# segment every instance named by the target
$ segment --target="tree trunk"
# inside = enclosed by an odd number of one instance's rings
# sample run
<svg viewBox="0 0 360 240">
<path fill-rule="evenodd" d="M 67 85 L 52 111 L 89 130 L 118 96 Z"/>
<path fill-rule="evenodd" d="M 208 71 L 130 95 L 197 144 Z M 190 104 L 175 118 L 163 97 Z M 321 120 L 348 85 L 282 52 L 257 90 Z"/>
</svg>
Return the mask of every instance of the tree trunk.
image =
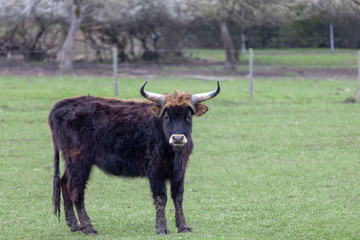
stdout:
<svg viewBox="0 0 360 240">
<path fill-rule="evenodd" d="M 226 54 L 225 70 L 235 70 L 235 64 L 236 60 L 234 56 L 234 49 L 232 41 L 228 28 L 227 23 L 225 19 L 224 19 L 220 21 L 221 38 Z"/>
<path fill-rule="evenodd" d="M 72 70 L 73 65 L 72 67 L 71 53 L 72 53 L 75 41 L 76 34 L 81 24 L 82 20 L 82 18 L 80 8 L 80 4 L 78 4 L 74 5 L 73 0 L 69 0 L 68 3 L 69 10 L 71 11 L 70 18 L 70 28 L 64 43 L 61 49 L 60 56 L 60 58 L 59 69 L 63 71 L 68 71 Z"/>
</svg>

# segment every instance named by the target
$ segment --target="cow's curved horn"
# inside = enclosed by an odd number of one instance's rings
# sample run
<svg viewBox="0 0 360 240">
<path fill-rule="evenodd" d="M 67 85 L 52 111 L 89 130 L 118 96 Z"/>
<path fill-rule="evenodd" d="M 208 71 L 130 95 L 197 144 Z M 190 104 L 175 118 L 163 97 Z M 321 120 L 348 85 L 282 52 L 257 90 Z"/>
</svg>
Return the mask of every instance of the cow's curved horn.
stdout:
<svg viewBox="0 0 360 240">
<path fill-rule="evenodd" d="M 164 95 L 159 94 L 155 93 L 152 93 L 144 90 L 145 86 L 147 83 L 147 81 L 146 80 L 142 86 L 141 86 L 140 90 L 140 94 L 145 98 L 156 103 L 157 103 L 162 106 L 164 102 Z"/>
<path fill-rule="evenodd" d="M 208 100 L 217 96 L 221 89 L 220 86 L 219 81 L 217 81 L 217 89 L 214 90 L 214 91 L 203 93 L 197 94 L 193 94 L 191 97 L 191 102 L 195 105 L 201 102 Z"/>
</svg>

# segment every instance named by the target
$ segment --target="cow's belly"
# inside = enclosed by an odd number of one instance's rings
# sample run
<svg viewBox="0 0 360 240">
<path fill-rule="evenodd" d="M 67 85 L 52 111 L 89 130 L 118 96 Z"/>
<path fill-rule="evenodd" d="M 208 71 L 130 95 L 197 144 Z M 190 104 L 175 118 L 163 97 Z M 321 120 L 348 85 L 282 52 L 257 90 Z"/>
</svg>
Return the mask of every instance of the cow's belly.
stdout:
<svg viewBox="0 0 360 240">
<path fill-rule="evenodd" d="M 133 177 L 145 176 L 146 174 L 146 169 L 144 169 L 143 165 L 145 164 L 141 164 L 141 161 L 134 159 L 127 159 L 114 155 L 106 155 L 99 158 L 95 159 L 95 163 L 100 169 L 109 174 L 118 176 Z"/>
</svg>

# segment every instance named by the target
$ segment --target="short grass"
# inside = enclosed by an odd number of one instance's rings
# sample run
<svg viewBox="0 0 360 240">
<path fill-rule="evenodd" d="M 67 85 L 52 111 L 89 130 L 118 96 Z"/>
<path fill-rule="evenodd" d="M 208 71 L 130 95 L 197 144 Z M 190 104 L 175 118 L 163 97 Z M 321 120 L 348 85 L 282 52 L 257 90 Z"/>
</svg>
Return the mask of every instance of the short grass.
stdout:
<svg viewBox="0 0 360 240">
<path fill-rule="evenodd" d="M 338 79 L 331 81 L 323 79 L 294 80 L 290 78 L 265 80 L 255 80 L 254 102 L 250 102 L 247 95 L 248 82 L 244 79 L 221 83 L 222 91 L 219 96 L 208 102 L 209 112 L 202 117 L 194 120 L 193 134 L 195 149 L 187 170 L 184 199 L 184 209 L 188 224 L 194 229 L 191 234 L 177 234 L 174 219 L 174 208 L 170 199 L 166 211 L 171 235 L 166 237 L 157 236 L 155 232 L 155 213 L 147 180 L 110 177 L 95 169 L 89 182 L 86 197 L 86 205 L 94 226 L 99 232 L 98 236 L 88 237 L 81 233 L 71 233 L 65 224 L 63 212 L 60 224 L 52 213 L 51 197 L 52 193 L 53 158 L 51 136 L 46 121 L 49 110 L 58 99 L 84 94 L 111 97 L 113 92 L 112 80 L 105 78 L 45 77 L 2 77 L 0 84 L 0 239 L 313 239 L 360 239 L 359 221 L 360 217 L 360 123 L 360 105 L 342 103 L 356 89 L 356 81 Z M 214 82 L 204 83 L 196 80 L 159 78 L 148 83 L 148 89 L 157 92 L 171 92 L 176 89 L 194 92 L 208 91 L 216 87 Z M 119 90 L 121 98 L 139 98 L 139 87 L 144 80 L 138 79 L 120 79 Z"/>
<path fill-rule="evenodd" d="M 336 49 L 334 53 L 332 53 L 327 49 L 258 49 L 260 50 L 254 49 L 254 63 L 255 67 L 259 67 L 259 65 L 277 65 L 290 67 L 303 68 L 357 68 L 357 58 L 358 50 L 348 50 Z M 198 49 L 188 55 L 191 57 L 196 57 L 202 59 L 224 61 L 225 59 L 225 54 L 224 50 L 206 50 Z M 248 52 L 240 55 L 240 63 L 247 64 L 249 60 L 249 55 Z"/>
</svg>

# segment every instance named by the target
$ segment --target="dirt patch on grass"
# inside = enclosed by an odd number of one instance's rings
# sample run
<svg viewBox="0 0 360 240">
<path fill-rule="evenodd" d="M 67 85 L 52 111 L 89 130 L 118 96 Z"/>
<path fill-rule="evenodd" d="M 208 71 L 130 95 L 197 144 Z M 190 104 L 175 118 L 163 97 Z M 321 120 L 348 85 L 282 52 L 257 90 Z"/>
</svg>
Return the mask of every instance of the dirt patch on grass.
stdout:
<svg viewBox="0 0 360 240">
<path fill-rule="evenodd" d="M 240 70 L 247 66 L 240 66 L 237 71 L 233 72 L 224 70 L 222 64 L 207 64 L 167 65 L 161 64 L 157 65 L 121 64 L 118 68 L 118 74 L 120 78 L 136 78 L 153 79 L 159 77 L 184 78 L 191 78 L 205 81 L 220 80 L 232 81 L 235 78 L 243 78 L 248 77 L 248 70 Z M 254 78 L 333 78 L 357 78 L 357 69 L 351 68 L 338 68 L 316 69 L 307 68 L 259 66 L 254 72 Z M 66 73 L 59 71 L 56 66 L 48 66 L 44 67 L 38 66 L 8 67 L 4 67 L 0 68 L 0 75 L 13 76 L 65 76 L 67 75 L 76 77 L 81 76 L 112 77 L 112 65 L 91 65 L 89 66 L 76 66 L 72 72 Z"/>
</svg>

